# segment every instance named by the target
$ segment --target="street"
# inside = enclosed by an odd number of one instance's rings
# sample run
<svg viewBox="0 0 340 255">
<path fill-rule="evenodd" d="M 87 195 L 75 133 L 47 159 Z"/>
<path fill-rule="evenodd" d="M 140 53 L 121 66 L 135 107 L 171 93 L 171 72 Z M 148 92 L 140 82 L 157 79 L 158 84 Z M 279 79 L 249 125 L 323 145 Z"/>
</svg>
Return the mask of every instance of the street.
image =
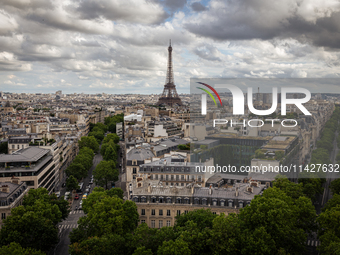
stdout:
<svg viewBox="0 0 340 255">
<path fill-rule="evenodd" d="M 72 230 L 78 226 L 77 222 L 78 222 L 79 218 L 85 215 L 83 210 L 76 210 L 75 207 L 79 208 L 82 195 L 83 194 L 79 193 L 79 200 L 74 200 L 70 208 L 71 211 L 67 219 L 58 224 L 59 234 L 59 238 L 60 238 L 59 242 L 53 250 L 49 254 L 57 255 L 61 254 L 64 255 L 69 254 L 68 251 L 70 243 L 69 235 Z M 85 190 L 88 185 L 93 172 L 98 163 L 103 160 L 102 155 L 99 153 L 94 156 L 93 165 L 90 169 L 87 177 L 83 179 L 84 186 L 83 190 Z M 61 188 L 61 195 L 65 195 L 66 188 Z M 91 185 L 90 193 L 91 193 L 96 184 Z"/>
</svg>

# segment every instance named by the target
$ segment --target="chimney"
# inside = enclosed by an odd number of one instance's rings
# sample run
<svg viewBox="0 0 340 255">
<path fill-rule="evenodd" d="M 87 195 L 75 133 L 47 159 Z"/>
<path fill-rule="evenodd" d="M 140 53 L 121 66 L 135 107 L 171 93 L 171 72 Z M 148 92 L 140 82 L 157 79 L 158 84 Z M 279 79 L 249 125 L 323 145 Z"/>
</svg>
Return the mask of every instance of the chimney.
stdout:
<svg viewBox="0 0 340 255">
<path fill-rule="evenodd" d="M 152 191 L 152 187 L 149 182 L 148 189 L 148 193 L 151 193 Z"/>
<path fill-rule="evenodd" d="M 194 194 L 194 185 L 192 185 L 191 190 L 191 194 Z"/>
<path fill-rule="evenodd" d="M 209 195 L 212 195 L 212 185 L 210 185 L 209 190 Z"/>
<path fill-rule="evenodd" d="M 0 188 L 1 192 L 9 193 L 9 186 L 7 185 L 2 185 L 1 190 Z"/>
<path fill-rule="evenodd" d="M 238 197 L 239 193 L 239 189 L 237 185 L 236 190 L 235 196 Z"/>
<path fill-rule="evenodd" d="M 13 184 L 19 184 L 19 178 L 13 177 L 12 176 L 11 181 Z"/>
</svg>

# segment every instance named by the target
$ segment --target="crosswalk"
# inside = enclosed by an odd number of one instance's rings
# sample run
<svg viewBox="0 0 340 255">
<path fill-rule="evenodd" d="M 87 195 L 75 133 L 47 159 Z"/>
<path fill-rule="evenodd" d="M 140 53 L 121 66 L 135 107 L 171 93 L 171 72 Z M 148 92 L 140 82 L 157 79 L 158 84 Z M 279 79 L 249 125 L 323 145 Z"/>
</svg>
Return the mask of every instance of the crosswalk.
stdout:
<svg viewBox="0 0 340 255">
<path fill-rule="evenodd" d="M 78 224 L 60 224 L 59 226 L 58 224 L 59 232 L 60 233 L 63 231 L 61 230 L 68 229 L 73 229 L 78 227 Z"/>
<path fill-rule="evenodd" d="M 84 211 L 82 210 L 76 210 L 72 211 L 69 213 L 70 215 L 73 214 L 84 214 Z"/>
<path fill-rule="evenodd" d="M 320 245 L 320 241 L 311 239 L 309 239 L 306 241 L 306 245 L 309 246 L 316 247 Z"/>
</svg>

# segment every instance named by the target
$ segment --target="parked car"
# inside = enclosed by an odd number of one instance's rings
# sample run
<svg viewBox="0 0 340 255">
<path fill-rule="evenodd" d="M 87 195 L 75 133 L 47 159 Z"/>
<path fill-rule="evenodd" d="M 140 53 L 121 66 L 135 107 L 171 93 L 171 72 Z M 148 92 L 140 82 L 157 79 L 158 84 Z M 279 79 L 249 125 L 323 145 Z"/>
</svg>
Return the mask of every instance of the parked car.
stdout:
<svg viewBox="0 0 340 255">
<path fill-rule="evenodd" d="M 86 188 L 85 192 L 88 193 L 90 192 L 89 188 Z"/>
<path fill-rule="evenodd" d="M 76 200 L 80 199 L 79 198 L 79 195 L 77 193 L 74 198 Z"/>
<path fill-rule="evenodd" d="M 81 203 L 78 209 L 81 210 L 82 210 L 82 205 Z"/>
<path fill-rule="evenodd" d="M 80 204 L 81 206 L 83 202 L 83 201 L 81 199 Z"/>
<path fill-rule="evenodd" d="M 68 200 L 70 195 L 70 192 L 66 192 L 65 195 L 65 200 Z"/>
<path fill-rule="evenodd" d="M 85 193 L 82 198 L 83 200 L 87 198 L 87 195 Z"/>
<path fill-rule="evenodd" d="M 64 182 L 62 185 L 62 187 L 66 187 L 66 183 Z"/>
<path fill-rule="evenodd" d="M 92 178 L 89 182 L 89 184 L 93 184 L 93 180 Z"/>
<path fill-rule="evenodd" d="M 59 191 L 54 194 L 58 197 L 56 198 L 60 198 L 60 191 Z"/>
</svg>

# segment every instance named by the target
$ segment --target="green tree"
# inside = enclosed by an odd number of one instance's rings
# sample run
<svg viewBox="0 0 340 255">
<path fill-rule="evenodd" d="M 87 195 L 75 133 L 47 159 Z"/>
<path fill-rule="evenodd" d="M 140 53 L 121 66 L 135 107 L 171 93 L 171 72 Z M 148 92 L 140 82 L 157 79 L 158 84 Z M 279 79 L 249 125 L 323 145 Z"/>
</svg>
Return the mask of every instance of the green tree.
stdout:
<svg viewBox="0 0 340 255">
<path fill-rule="evenodd" d="M 175 229 L 179 227 L 184 227 L 188 221 L 192 221 L 197 224 L 197 227 L 201 230 L 206 229 L 204 228 L 209 228 L 211 229 L 213 225 L 213 220 L 218 216 L 214 214 L 213 214 L 210 209 L 206 210 L 207 209 L 198 209 L 200 210 L 191 211 L 185 214 L 183 214 L 176 216 L 176 222 L 174 227 Z"/>
<path fill-rule="evenodd" d="M 336 179 L 332 181 L 330 185 L 330 188 L 333 194 L 340 194 L 340 179 Z"/>
<path fill-rule="evenodd" d="M 92 136 L 83 136 L 78 142 L 80 150 L 81 148 L 87 147 L 93 150 L 95 153 L 98 152 L 99 148 L 99 145 L 96 139 Z"/>
<path fill-rule="evenodd" d="M 153 255 L 152 251 L 150 250 L 152 249 L 146 249 L 145 246 L 140 246 L 142 247 L 138 247 L 134 252 L 133 255 Z"/>
<path fill-rule="evenodd" d="M 242 209 L 238 216 L 240 220 L 241 230 L 244 233 L 253 233 L 260 230 L 264 236 L 274 241 L 275 247 L 269 245 L 267 254 L 272 254 L 277 253 L 282 247 L 287 253 L 296 254 L 301 254 L 305 248 L 304 243 L 307 237 L 306 232 L 314 231 L 314 223 L 316 215 L 315 209 L 312 204 L 310 199 L 304 197 L 300 197 L 295 200 L 288 196 L 282 191 L 276 188 L 270 188 L 263 192 L 263 196 L 255 196 L 250 205 Z"/>
<path fill-rule="evenodd" d="M 124 191 L 120 188 L 112 188 L 106 191 L 106 192 L 109 196 L 114 197 L 112 196 L 116 196 L 122 199 L 123 199 L 123 197 Z"/>
<path fill-rule="evenodd" d="M 72 175 L 68 177 L 66 181 L 66 187 L 67 191 L 70 191 L 77 190 L 79 187 L 77 179 Z"/>
<path fill-rule="evenodd" d="M 2 142 L 4 143 L 0 143 L 0 154 L 8 154 L 8 142 Z"/>
<path fill-rule="evenodd" d="M 117 134 L 113 133 L 112 133 L 110 134 L 109 134 L 104 138 L 103 143 L 107 143 L 111 141 L 112 141 L 116 144 L 119 143 L 120 138 L 119 137 Z"/>
<path fill-rule="evenodd" d="M 23 206 L 27 207 L 28 206 L 33 206 L 37 200 L 41 200 L 52 205 L 57 205 L 59 209 L 62 214 L 62 219 L 65 220 L 68 216 L 70 211 L 69 208 L 69 204 L 67 201 L 56 198 L 58 197 L 54 194 L 50 195 L 47 189 L 43 188 L 39 188 L 37 189 L 30 189 L 27 195 L 24 197 L 23 202 Z"/>
<path fill-rule="evenodd" d="M 159 248 L 157 254 L 160 255 L 190 255 L 191 253 L 191 251 L 187 243 L 181 239 L 177 239 L 174 241 L 172 240 L 168 241 L 164 241 L 162 245 Z"/>
<path fill-rule="evenodd" d="M 104 153 L 103 158 L 105 160 L 109 160 L 116 161 L 117 159 L 117 155 L 116 151 L 112 146 L 108 146 L 105 151 L 105 155 Z"/>
<path fill-rule="evenodd" d="M 284 151 L 275 151 L 275 159 L 277 160 L 281 160 L 284 156 Z"/>
<path fill-rule="evenodd" d="M 241 254 L 242 245 L 241 242 L 242 240 L 241 235 L 242 231 L 240 227 L 240 221 L 236 214 L 229 214 L 227 217 L 223 214 L 221 214 L 213 220 L 212 235 L 207 241 L 207 244 L 212 247 L 213 254 L 220 254 L 224 253 L 228 254 L 233 255 Z"/>
<path fill-rule="evenodd" d="M 285 192 L 286 194 L 294 199 L 296 199 L 302 196 L 305 196 L 304 192 L 303 185 L 302 183 L 297 184 L 293 182 L 289 181 L 287 177 L 282 175 L 278 175 L 273 183 L 273 186 Z"/>
<path fill-rule="evenodd" d="M 5 245 L 1 247 L 0 248 L 0 255 L 46 255 L 46 253 L 30 248 L 22 248 L 19 244 L 15 242 L 11 242 L 9 245 Z"/>
<path fill-rule="evenodd" d="M 93 131 L 88 134 L 88 137 L 92 136 L 95 137 L 98 142 L 101 142 L 104 138 L 104 133 L 100 130 L 96 130 L 95 132 L 95 128 Z"/>
<path fill-rule="evenodd" d="M 114 141 L 112 140 L 107 141 L 109 142 L 103 142 L 103 144 L 102 144 L 100 152 L 103 157 L 105 156 L 106 152 L 106 151 L 108 148 L 109 147 L 115 148 L 114 149 L 116 154 L 117 151 L 118 153 L 119 147 L 119 145 L 114 143 Z"/>
<path fill-rule="evenodd" d="M 323 209 L 322 207 L 322 211 L 325 211 L 337 206 L 340 205 L 340 194 L 334 194 L 332 198 L 329 200 L 328 201 L 324 207 Z"/>
<path fill-rule="evenodd" d="M 139 220 L 139 215 L 137 211 L 137 207 L 135 203 L 128 200 L 124 202 L 123 200 L 115 196 L 111 197 L 107 196 L 87 207 L 88 212 L 86 216 L 79 219 L 78 224 L 78 228 L 74 229 L 70 234 L 71 243 L 78 243 L 83 241 L 90 237 L 95 236 L 99 237 L 110 234 L 115 234 L 124 236 L 126 233 L 130 233 L 137 228 Z M 88 195 L 90 200 L 92 194 Z"/>
<path fill-rule="evenodd" d="M 264 154 L 263 150 L 259 149 L 255 151 L 255 157 L 259 159 L 264 158 L 265 158 L 265 154 Z"/>
<path fill-rule="evenodd" d="M 88 170 L 80 163 L 71 163 L 71 164 L 65 171 L 65 172 L 67 176 L 71 176 L 71 175 L 75 177 L 75 178 L 79 180 L 87 176 Z"/>
<path fill-rule="evenodd" d="M 100 187 L 95 187 L 93 191 L 87 198 L 83 203 L 83 209 L 86 214 L 94 204 L 98 202 L 107 197 L 112 197 L 116 196 L 121 199 L 123 199 L 123 190 L 119 188 L 112 188 L 109 190 L 104 190 L 104 188 Z"/>
<path fill-rule="evenodd" d="M 30 247 L 38 250 L 47 251 L 58 242 L 58 231 L 55 226 L 61 219 L 62 215 L 57 205 L 52 206 L 52 205 L 41 200 L 37 200 L 34 205 L 25 207 L 21 206 L 12 209 L 11 214 L 4 220 L 4 224 L 0 231 L 0 245 L 7 245 L 13 242 L 17 242 L 24 248 Z"/>
<path fill-rule="evenodd" d="M 101 186 L 105 186 L 107 190 L 108 188 L 108 183 L 110 182 L 114 182 L 118 181 L 119 172 L 115 165 L 115 162 L 113 161 L 101 161 L 96 167 L 93 172 L 95 182 L 99 185 Z"/>
<path fill-rule="evenodd" d="M 319 227 L 318 234 L 321 244 L 318 248 L 322 254 L 339 254 L 340 248 L 340 205 L 335 206 L 337 207 L 332 207 L 319 215 L 317 221 L 319 223 Z"/>
</svg>

